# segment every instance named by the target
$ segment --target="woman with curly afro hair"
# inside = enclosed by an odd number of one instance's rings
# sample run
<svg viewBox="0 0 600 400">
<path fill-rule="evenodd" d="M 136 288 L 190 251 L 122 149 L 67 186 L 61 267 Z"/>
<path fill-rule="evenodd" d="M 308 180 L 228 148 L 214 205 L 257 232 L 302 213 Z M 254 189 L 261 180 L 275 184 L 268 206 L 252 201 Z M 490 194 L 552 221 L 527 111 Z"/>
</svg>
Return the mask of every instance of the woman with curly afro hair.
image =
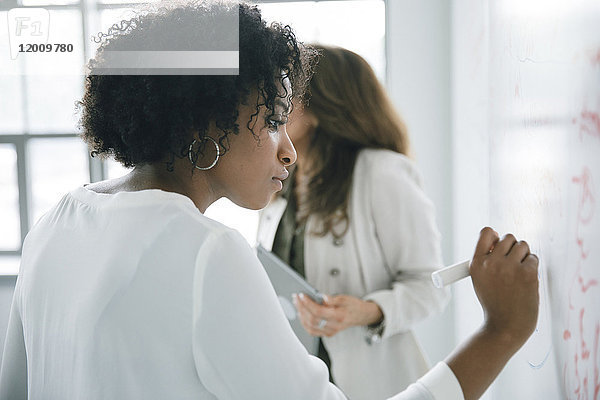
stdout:
<svg viewBox="0 0 600 400">
<path fill-rule="evenodd" d="M 252 210 L 264 207 L 288 175 L 287 169 L 297 158 L 284 126 L 294 97 L 301 97 L 316 54 L 298 42 L 289 27 L 264 22 L 257 8 L 244 3 L 212 2 L 170 3 L 113 26 L 101 39 L 100 51 L 91 63 L 81 104 L 83 135 L 95 156 L 110 156 L 133 169 L 127 176 L 75 188 L 37 222 L 26 238 L 10 316 L 0 376 L 0 400 L 39 399 L 232 399 L 344 399 L 344 394 L 328 380 L 327 368 L 321 360 L 308 354 L 291 329 L 271 285 L 254 252 L 240 234 L 202 215 L 208 206 L 222 196 Z M 190 42 L 208 45 L 201 50 L 230 49 L 239 45 L 239 74 L 206 75 L 106 74 L 108 52 L 157 49 L 146 45 L 151 36 L 150 44 L 183 51 Z M 488 349 L 495 343 L 489 335 L 477 340 L 395 398 L 400 399 L 462 399 L 461 387 L 483 389 L 505 360 Z M 530 302 L 532 290 L 522 283 L 500 309 L 493 301 L 508 288 L 504 284 L 489 285 L 493 275 L 482 273 L 479 281 L 490 314 L 505 322 Z M 218 22 L 223 17 L 233 16 L 239 26 L 239 39 Z M 465 361 L 479 358 L 487 367 L 474 372 Z M 490 229 L 482 237 L 481 250 L 496 239 Z M 508 331 L 508 337 L 522 339 L 526 329 Z M 211 46 L 225 36 L 233 41 Z M 514 268 L 514 262 L 502 261 L 505 268 Z M 484 258 L 483 254 L 474 265 L 481 266 Z"/>
</svg>

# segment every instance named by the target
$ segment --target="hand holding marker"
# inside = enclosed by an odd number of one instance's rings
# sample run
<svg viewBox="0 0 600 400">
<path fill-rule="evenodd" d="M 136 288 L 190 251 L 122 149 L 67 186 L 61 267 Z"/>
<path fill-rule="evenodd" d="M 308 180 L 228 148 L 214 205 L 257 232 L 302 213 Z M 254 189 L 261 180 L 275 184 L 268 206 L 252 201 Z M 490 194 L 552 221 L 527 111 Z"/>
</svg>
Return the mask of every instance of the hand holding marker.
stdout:
<svg viewBox="0 0 600 400">
<path fill-rule="evenodd" d="M 466 260 L 441 269 L 432 273 L 431 276 L 433 283 L 436 288 L 442 288 L 445 286 L 449 285 L 469 276 L 470 276 L 470 269 L 469 269 L 471 260 Z M 493 247 L 489 251 L 491 254 Z"/>
</svg>

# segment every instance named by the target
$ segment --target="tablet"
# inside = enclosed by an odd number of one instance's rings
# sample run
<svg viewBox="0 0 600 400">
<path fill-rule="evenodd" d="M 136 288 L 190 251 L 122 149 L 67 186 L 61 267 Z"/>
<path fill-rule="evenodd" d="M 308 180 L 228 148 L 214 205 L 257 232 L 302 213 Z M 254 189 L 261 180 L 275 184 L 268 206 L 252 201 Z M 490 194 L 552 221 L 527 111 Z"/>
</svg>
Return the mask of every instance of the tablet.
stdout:
<svg viewBox="0 0 600 400">
<path fill-rule="evenodd" d="M 305 281 L 303 277 L 273 253 L 258 245 L 257 248 L 257 255 L 263 266 L 274 288 L 284 312 L 292 328 L 296 335 L 309 352 L 314 355 L 318 355 L 318 350 L 319 338 L 311 336 L 303 327 L 300 321 L 299 316 L 292 300 L 292 294 L 303 293 L 309 296 L 317 303 L 322 303 L 322 296 L 318 291 Z"/>
</svg>

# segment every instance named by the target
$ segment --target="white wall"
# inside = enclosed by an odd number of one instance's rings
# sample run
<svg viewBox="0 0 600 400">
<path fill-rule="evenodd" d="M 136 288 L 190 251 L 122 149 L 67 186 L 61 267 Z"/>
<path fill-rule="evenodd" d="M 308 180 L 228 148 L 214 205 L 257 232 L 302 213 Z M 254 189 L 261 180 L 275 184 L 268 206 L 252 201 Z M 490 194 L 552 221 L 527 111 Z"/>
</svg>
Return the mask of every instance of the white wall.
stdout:
<svg viewBox="0 0 600 400">
<path fill-rule="evenodd" d="M 454 262 L 452 219 L 453 206 L 452 183 L 452 142 L 450 102 L 450 6 L 447 0 L 387 0 L 386 5 L 386 30 L 387 84 L 392 100 L 408 126 L 414 155 L 425 180 L 425 190 L 436 206 L 438 224 L 443 237 L 442 247 L 445 264 Z M 454 346 L 453 304 L 451 304 L 442 316 L 432 317 L 418 327 L 417 334 L 432 363 L 443 359 Z"/>
<path fill-rule="evenodd" d="M 471 0 L 454 0 L 451 12 L 451 43 L 452 61 L 451 65 L 452 139 L 454 162 L 453 180 L 454 253 L 458 259 L 465 259 L 471 257 L 480 228 L 489 224 L 489 153 L 488 116 L 487 112 L 489 87 L 488 72 L 488 37 L 489 31 L 487 1 Z M 471 281 L 469 279 L 455 284 L 454 293 L 456 315 L 455 321 L 456 342 L 462 341 L 480 325 L 483 319 L 483 313 L 475 295 Z M 491 398 L 491 393 L 485 393 L 483 400 Z"/>
</svg>

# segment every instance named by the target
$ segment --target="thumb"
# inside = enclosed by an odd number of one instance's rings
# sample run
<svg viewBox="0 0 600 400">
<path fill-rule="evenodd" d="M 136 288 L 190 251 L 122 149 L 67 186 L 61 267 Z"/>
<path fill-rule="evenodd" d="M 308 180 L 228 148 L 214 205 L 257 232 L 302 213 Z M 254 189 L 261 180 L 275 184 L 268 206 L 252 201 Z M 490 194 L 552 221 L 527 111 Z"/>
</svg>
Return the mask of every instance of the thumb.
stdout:
<svg viewBox="0 0 600 400">
<path fill-rule="evenodd" d="M 325 294 L 322 295 L 323 299 L 323 304 L 329 306 L 333 306 L 337 304 L 337 299 L 335 299 L 339 296 L 333 296 Z"/>
<path fill-rule="evenodd" d="M 327 305 L 335 307 L 342 307 L 348 304 L 348 302 L 351 297 L 352 296 L 341 294 L 337 295 L 332 295 L 328 296 L 327 295 L 328 299 Z"/>
</svg>

